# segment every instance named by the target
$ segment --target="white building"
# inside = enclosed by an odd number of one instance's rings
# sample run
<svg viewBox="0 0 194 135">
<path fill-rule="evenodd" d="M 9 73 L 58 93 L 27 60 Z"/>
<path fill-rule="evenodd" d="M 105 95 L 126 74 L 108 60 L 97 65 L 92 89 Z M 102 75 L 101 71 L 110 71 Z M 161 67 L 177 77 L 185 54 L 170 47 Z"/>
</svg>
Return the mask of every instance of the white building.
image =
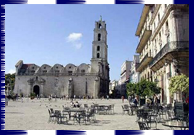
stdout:
<svg viewBox="0 0 194 135">
<path fill-rule="evenodd" d="M 130 78 L 130 82 L 133 83 L 138 83 L 140 80 L 140 73 L 136 71 L 136 69 L 138 65 L 140 60 L 139 59 L 139 55 L 134 55 L 133 60 L 131 64 L 131 69 Z"/>
</svg>

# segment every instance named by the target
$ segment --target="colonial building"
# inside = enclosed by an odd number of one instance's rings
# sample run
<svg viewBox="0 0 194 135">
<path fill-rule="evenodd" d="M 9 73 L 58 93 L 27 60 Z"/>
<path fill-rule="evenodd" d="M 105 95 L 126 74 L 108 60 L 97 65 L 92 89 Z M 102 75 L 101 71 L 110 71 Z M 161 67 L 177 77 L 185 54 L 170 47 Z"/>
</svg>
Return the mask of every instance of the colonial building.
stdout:
<svg viewBox="0 0 194 135">
<path fill-rule="evenodd" d="M 126 96 L 126 83 L 128 83 L 130 78 L 130 75 L 129 77 L 131 70 L 131 65 L 132 61 L 126 61 L 122 64 L 121 69 L 121 89 L 120 90 L 121 96 Z"/>
<path fill-rule="evenodd" d="M 170 97 L 169 88 L 168 90 L 169 84 L 169 80 L 171 77 L 182 73 L 189 76 L 189 5 L 185 4 L 155 4 L 157 5 L 152 4 L 148 4 L 144 6 L 143 11 L 135 35 L 139 37 L 139 43 L 137 47 L 136 52 L 140 54 L 140 63 L 138 67 L 137 66 L 137 71 L 140 72 L 140 77 L 147 80 L 154 81 L 158 82 L 158 84 L 162 89 L 161 94 L 162 98 L 161 101 L 165 103 L 170 103 L 174 100 Z M 174 99 L 180 99 L 179 95 L 174 95 Z"/>
<path fill-rule="evenodd" d="M 133 60 L 131 64 L 131 71 L 129 77 L 130 75 L 130 82 L 133 83 L 138 83 L 140 80 L 140 76 L 139 72 L 137 72 L 136 68 L 139 64 L 139 55 L 134 55 Z"/>
<path fill-rule="evenodd" d="M 15 88 L 14 92 L 20 94 L 21 92 L 25 96 L 30 95 L 33 91 L 37 95 L 42 95 L 47 98 L 50 95 L 56 95 L 59 97 L 66 95 L 70 97 L 74 95 L 79 96 L 88 96 L 96 98 L 107 95 L 109 92 L 109 66 L 107 56 L 108 56 L 107 51 L 108 51 L 107 38 L 106 23 L 101 19 L 95 23 L 94 34 L 94 39 L 92 49 L 92 54 L 91 65 L 87 64 L 83 64 L 76 66 L 73 64 L 68 64 L 64 66 L 60 64 L 56 64 L 52 66 L 45 64 L 41 66 L 34 64 L 24 64 L 21 59 L 16 65 L 16 69 Z"/>
</svg>

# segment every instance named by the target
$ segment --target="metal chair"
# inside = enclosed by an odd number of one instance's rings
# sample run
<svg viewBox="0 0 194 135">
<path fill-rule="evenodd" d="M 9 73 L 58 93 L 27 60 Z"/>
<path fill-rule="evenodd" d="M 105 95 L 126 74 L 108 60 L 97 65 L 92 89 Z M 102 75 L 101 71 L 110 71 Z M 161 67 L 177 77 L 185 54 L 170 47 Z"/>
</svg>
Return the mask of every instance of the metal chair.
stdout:
<svg viewBox="0 0 194 135">
<path fill-rule="evenodd" d="M 146 122 L 144 122 L 138 121 L 139 129 L 142 130 L 149 130 L 150 128 Z"/>
<path fill-rule="evenodd" d="M 49 122 L 54 121 L 54 118 L 57 116 L 53 113 L 52 112 L 49 108 L 48 110 L 49 114 Z"/>
<path fill-rule="evenodd" d="M 123 113 L 124 115 L 126 111 L 129 115 L 129 105 L 125 105 L 127 104 L 123 105 L 122 106 Z"/>
<path fill-rule="evenodd" d="M 68 120 L 66 115 L 62 115 L 61 112 L 62 111 L 56 110 L 55 109 L 55 114 L 57 123 L 60 124 L 65 121 L 62 120 L 66 119 L 65 123 L 66 122 L 68 121 Z"/>
</svg>

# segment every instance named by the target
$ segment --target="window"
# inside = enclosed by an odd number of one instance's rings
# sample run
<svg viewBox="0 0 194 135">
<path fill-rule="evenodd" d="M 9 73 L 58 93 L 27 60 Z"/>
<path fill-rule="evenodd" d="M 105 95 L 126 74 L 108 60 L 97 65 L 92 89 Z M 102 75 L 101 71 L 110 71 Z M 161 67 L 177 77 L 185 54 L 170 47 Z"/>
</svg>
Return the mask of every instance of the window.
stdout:
<svg viewBox="0 0 194 135">
<path fill-rule="evenodd" d="M 81 75 L 84 75 L 85 74 L 85 70 L 81 70 Z"/>
<path fill-rule="evenodd" d="M 158 23 L 160 23 L 160 14 L 158 14 Z"/>
<path fill-rule="evenodd" d="M 100 53 L 97 53 L 97 58 L 100 58 Z"/>
<path fill-rule="evenodd" d="M 43 68 L 46 69 L 46 67 Z"/>
<path fill-rule="evenodd" d="M 43 74 L 46 74 L 47 72 L 47 70 L 43 70 Z"/>
<path fill-rule="evenodd" d="M 68 71 L 68 75 L 72 75 L 72 71 Z"/>
<path fill-rule="evenodd" d="M 97 46 L 97 51 L 100 51 L 100 46 Z"/>
<path fill-rule="evenodd" d="M 99 27 L 100 30 L 102 27 L 102 25 L 101 24 L 98 25 Z"/>
<path fill-rule="evenodd" d="M 99 32 L 98 37 L 98 41 L 101 41 L 101 34 Z"/>
<path fill-rule="evenodd" d="M 167 38 L 167 43 L 171 42 L 170 41 L 170 35 L 168 35 Z"/>
<path fill-rule="evenodd" d="M 71 66 L 69 66 L 69 69 L 71 69 Z"/>
<path fill-rule="evenodd" d="M 55 73 L 59 73 L 59 70 L 56 70 Z"/>
</svg>

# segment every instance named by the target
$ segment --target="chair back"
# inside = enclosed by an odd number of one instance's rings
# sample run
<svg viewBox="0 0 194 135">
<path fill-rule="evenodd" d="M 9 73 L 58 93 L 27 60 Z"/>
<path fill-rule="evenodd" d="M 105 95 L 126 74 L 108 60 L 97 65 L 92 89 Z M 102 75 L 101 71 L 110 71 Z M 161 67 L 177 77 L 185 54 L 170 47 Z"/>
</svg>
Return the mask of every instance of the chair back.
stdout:
<svg viewBox="0 0 194 135">
<path fill-rule="evenodd" d="M 142 122 L 138 121 L 139 129 L 142 130 L 149 130 L 149 128 L 146 122 Z"/>
<path fill-rule="evenodd" d="M 88 108 L 88 104 L 84 104 L 84 108 Z"/>
<path fill-rule="evenodd" d="M 125 105 L 127 104 L 123 105 L 124 109 L 129 109 L 129 105 Z"/>
</svg>

